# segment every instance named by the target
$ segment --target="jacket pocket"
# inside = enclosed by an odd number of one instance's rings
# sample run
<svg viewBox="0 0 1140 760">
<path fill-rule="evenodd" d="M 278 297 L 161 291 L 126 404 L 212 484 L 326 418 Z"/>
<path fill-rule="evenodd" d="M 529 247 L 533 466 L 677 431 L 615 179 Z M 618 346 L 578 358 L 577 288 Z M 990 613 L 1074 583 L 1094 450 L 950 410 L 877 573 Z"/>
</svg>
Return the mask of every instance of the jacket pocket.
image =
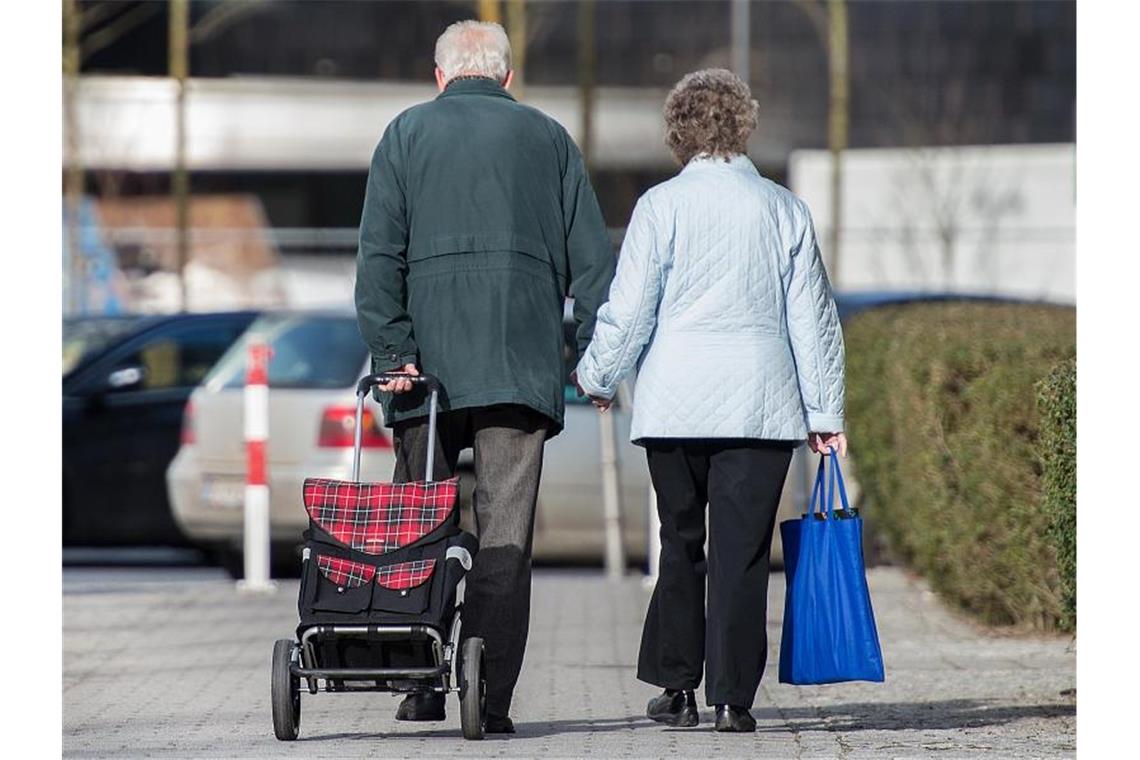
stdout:
<svg viewBox="0 0 1140 760">
<path fill-rule="evenodd" d="M 397 563 L 376 568 L 375 579 L 375 590 L 372 600 L 372 610 L 410 614 L 419 614 L 428 607 L 432 579 L 438 562 L 434 558 Z"/>
<path fill-rule="evenodd" d="M 318 554 L 315 565 L 316 573 L 312 573 L 312 563 L 308 569 L 310 575 L 314 575 L 306 585 L 306 591 L 312 594 L 311 605 L 316 610 L 350 613 L 361 613 L 369 608 L 373 591 L 372 582 L 378 569 L 374 566 L 341 558 Z"/>
</svg>

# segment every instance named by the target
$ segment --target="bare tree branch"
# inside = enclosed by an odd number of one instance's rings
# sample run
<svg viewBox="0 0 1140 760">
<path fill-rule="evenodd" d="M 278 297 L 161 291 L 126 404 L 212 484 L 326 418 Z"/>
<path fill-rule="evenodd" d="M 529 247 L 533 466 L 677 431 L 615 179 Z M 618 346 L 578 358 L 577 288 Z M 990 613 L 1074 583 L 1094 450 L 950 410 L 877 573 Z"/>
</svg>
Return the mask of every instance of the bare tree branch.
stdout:
<svg viewBox="0 0 1140 760">
<path fill-rule="evenodd" d="M 104 2 L 80 11 L 80 23 L 82 32 L 88 32 L 93 27 L 104 22 L 109 18 L 113 17 L 118 11 L 127 12 L 129 6 L 123 3 Z"/>
<path fill-rule="evenodd" d="M 240 2 L 227 2 L 214 7 L 201 18 L 190 30 L 189 38 L 190 44 L 197 44 L 209 39 L 249 14 L 263 10 L 266 6 L 265 0 L 245 0 Z"/>
<path fill-rule="evenodd" d="M 163 4 L 148 2 L 137 6 L 115 18 L 114 21 L 88 36 L 82 43 L 81 57 L 85 59 L 102 49 L 108 46 L 162 10 Z"/>
<path fill-rule="evenodd" d="M 828 15 L 823 6 L 821 0 L 796 0 L 795 6 L 800 8 L 808 17 L 820 38 L 821 43 L 827 48 L 830 32 L 830 26 Z"/>
</svg>

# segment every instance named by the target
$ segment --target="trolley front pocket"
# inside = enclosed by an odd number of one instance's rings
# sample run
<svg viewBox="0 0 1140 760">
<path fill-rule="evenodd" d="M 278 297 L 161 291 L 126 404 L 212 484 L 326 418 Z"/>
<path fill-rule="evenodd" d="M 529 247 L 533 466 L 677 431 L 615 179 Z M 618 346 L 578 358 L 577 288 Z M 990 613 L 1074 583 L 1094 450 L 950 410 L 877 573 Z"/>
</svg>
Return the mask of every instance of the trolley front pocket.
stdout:
<svg viewBox="0 0 1140 760">
<path fill-rule="evenodd" d="M 420 614 L 427 608 L 432 585 L 431 581 L 437 564 L 437 559 L 422 559 L 378 567 L 375 576 L 375 588 L 372 600 L 372 608 L 378 611 L 411 614 Z"/>
<path fill-rule="evenodd" d="M 315 565 L 317 571 L 312 588 L 311 607 L 316 610 L 346 613 L 360 613 L 369 609 L 373 590 L 373 581 L 377 571 L 375 566 L 341 558 L 318 554 Z"/>
</svg>

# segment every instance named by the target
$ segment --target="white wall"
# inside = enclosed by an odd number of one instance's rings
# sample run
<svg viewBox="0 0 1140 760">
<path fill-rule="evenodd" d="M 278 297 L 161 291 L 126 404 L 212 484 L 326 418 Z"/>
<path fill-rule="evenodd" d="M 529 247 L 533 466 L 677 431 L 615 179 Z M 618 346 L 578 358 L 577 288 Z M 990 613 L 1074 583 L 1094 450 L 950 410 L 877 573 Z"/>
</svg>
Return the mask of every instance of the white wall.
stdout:
<svg viewBox="0 0 1140 760">
<path fill-rule="evenodd" d="M 405 108 L 435 98 L 437 91 L 429 76 L 421 83 L 332 81 L 267 77 L 192 78 L 187 85 L 187 163 L 192 170 L 367 170 L 375 146 L 388 123 Z M 174 165 L 175 81 L 162 77 L 86 76 L 79 81 L 78 104 L 80 155 L 87 168 L 163 171 Z M 599 87 L 596 92 L 593 163 L 600 168 L 672 167 L 672 161 L 664 143 L 662 108 L 666 91 L 651 88 Z M 524 101 L 558 120 L 579 142 L 580 104 L 578 89 L 572 86 L 527 86 Z"/>
<path fill-rule="evenodd" d="M 1075 302 L 1075 145 L 1069 144 L 903 149 L 858 149 L 844 152 L 840 260 L 836 269 L 828 246 L 831 215 L 831 156 L 826 150 L 794 151 L 789 159 L 789 185 L 811 208 L 822 250 L 836 290 L 906 289 L 998 294 L 1068 303 Z"/>
</svg>

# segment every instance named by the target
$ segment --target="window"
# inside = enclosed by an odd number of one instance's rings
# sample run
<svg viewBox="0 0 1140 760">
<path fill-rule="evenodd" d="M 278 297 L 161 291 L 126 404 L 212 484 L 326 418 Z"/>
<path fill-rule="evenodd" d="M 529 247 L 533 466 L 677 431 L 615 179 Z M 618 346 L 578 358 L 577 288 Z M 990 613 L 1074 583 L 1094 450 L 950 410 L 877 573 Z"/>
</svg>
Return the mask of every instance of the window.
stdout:
<svg viewBox="0 0 1140 760">
<path fill-rule="evenodd" d="M 138 320 L 131 318 L 93 318 L 80 320 L 66 320 L 63 325 L 62 374 L 65 376 L 89 358 L 106 349 L 138 327 Z"/>
<path fill-rule="evenodd" d="M 135 352 L 115 363 L 117 368 L 138 367 L 143 371 L 140 385 L 126 386 L 124 390 L 151 390 L 177 388 L 192 388 L 200 383 L 218 360 L 243 331 L 245 324 L 233 322 L 204 322 L 174 327 L 151 337 Z"/>
<path fill-rule="evenodd" d="M 269 386 L 276 388 L 343 388 L 353 386 L 363 370 L 367 353 L 354 318 L 333 316 L 276 316 L 261 318 L 226 355 L 206 381 L 213 388 L 235 388 L 244 385 L 249 337 L 255 331 L 266 336 L 272 350 L 268 371 Z"/>
</svg>

